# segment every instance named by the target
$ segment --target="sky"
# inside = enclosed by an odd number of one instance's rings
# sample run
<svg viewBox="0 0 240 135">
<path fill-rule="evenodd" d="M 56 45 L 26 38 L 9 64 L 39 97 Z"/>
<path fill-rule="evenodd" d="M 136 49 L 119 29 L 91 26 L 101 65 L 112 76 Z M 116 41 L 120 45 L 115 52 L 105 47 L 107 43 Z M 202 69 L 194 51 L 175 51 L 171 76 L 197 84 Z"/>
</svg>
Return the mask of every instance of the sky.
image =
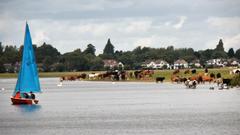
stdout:
<svg viewBox="0 0 240 135">
<path fill-rule="evenodd" d="M 73 51 L 78 48 L 84 50 L 89 43 L 93 44 L 96 48 L 97 54 L 101 53 L 109 37 L 116 50 L 124 50 L 122 51 L 132 50 L 138 46 L 142 46 L 158 48 L 162 47 L 173 46 L 176 48 L 192 48 L 196 50 L 204 50 L 210 48 L 215 48 L 218 43 L 219 39 L 223 40 L 225 51 L 232 47 L 236 50 L 240 47 L 240 0 L 40 0 L 0 0 L 0 41 L 4 45 L 15 45 L 18 47 L 23 44 L 25 25 L 26 21 L 28 22 L 32 37 L 33 43 L 39 46 L 45 42 L 52 45 L 62 53 Z"/>
</svg>

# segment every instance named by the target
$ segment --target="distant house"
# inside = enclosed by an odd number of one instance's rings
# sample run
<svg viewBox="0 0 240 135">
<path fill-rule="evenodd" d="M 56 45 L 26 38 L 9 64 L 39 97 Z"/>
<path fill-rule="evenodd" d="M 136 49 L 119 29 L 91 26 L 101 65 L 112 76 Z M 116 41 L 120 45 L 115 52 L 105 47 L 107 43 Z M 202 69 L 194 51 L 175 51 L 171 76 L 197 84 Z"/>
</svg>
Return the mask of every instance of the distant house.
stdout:
<svg viewBox="0 0 240 135">
<path fill-rule="evenodd" d="M 6 72 L 13 72 L 12 69 L 13 71 L 12 64 L 8 63 L 3 64 L 4 67 Z"/>
<path fill-rule="evenodd" d="M 151 60 L 145 61 L 142 65 L 143 67 L 155 69 L 169 69 L 170 67 L 169 63 L 163 60 L 159 60 L 161 59 L 157 60 Z"/>
<path fill-rule="evenodd" d="M 20 70 L 20 66 L 21 66 L 19 62 L 16 62 L 14 66 L 14 71 L 17 72 Z"/>
<path fill-rule="evenodd" d="M 123 68 L 124 66 L 122 62 L 117 62 L 116 60 L 112 59 L 105 59 L 107 60 L 103 60 L 104 66 L 105 67 L 111 67 L 109 68 L 119 67 Z"/>
<path fill-rule="evenodd" d="M 174 69 L 177 69 L 188 68 L 188 62 L 187 62 L 183 59 L 178 59 L 178 60 L 174 62 Z"/>
<path fill-rule="evenodd" d="M 40 72 L 44 71 L 44 68 L 43 63 L 38 63 L 37 66 L 39 72 Z"/>
<path fill-rule="evenodd" d="M 207 61 L 206 62 L 207 66 L 219 67 L 223 67 L 226 63 L 225 64 L 223 59 L 211 59 Z"/>
<path fill-rule="evenodd" d="M 15 64 L 7 63 L 3 64 L 4 67 L 6 72 L 13 73 L 14 73 L 18 72 L 20 68 L 20 65 L 17 61 Z"/>
<path fill-rule="evenodd" d="M 240 64 L 239 60 L 235 58 L 232 58 L 227 60 L 228 64 L 228 66 L 239 66 Z"/>
<path fill-rule="evenodd" d="M 193 67 L 200 68 L 201 67 L 200 60 L 198 59 L 194 60 L 193 61 L 189 63 L 189 66 L 193 68 Z"/>
</svg>

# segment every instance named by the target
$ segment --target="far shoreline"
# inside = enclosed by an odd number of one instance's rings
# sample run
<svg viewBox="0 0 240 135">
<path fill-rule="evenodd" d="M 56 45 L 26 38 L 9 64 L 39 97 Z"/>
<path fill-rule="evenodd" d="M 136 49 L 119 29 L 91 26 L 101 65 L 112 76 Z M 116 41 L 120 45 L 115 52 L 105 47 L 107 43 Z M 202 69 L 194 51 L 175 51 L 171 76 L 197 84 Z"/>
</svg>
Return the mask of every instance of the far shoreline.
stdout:
<svg viewBox="0 0 240 135">
<path fill-rule="evenodd" d="M 171 82 L 171 77 L 173 73 L 174 70 L 154 70 L 154 74 L 150 77 L 149 76 L 143 79 L 140 79 L 140 80 L 133 77 L 132 78 L 128 78 L 125 80 L 120 80 L 119 82 L 156 82 L 155 78 L 158 77 L 165 77 L 164 83 L 165 82 Z M 87 74 L 96 73 L 104 73 L 107 71 L 79 71 L 77 72 L 39 72 L 39 77 L 42 78 L 60 78 L 61 76 L 78 75 L 82 74 L 83 73 Z M 234 68 L 227 67 L 223 67 L 225 68 L 214 68 L 208 69 L 208 74 L 213 73 L 216 75 L 217 73 L 221 73 L 223 79 L 224 78 L 232 78 L 233 75 L 230 74 L 230 71 Z M 180 73 L 176 74 L 178 76 L 189 78 L 189 77 L 194 76 L 200 73 L 204 73 L 204 69 L 200 68 L 202 69 L 196 69 L 196 74 L 188 73 L 190 74 L 184 74 L 184 71 L 189 69 L 180 69 Z M 0 73 L 0 79 L 16 78 L 18 77 L 18 73 Z M 112 80 L 94 80 L 84 79 L 84 81 L 104 81 L 113 82 Z M 137 70 L 135 70 L 126 70 L 126 72 L 133 72 Z M 118 81 L 114 81 L 114 82 L 118 82 Z M 160 81 L 159 83 L 161 83 Z"/>
</svg>

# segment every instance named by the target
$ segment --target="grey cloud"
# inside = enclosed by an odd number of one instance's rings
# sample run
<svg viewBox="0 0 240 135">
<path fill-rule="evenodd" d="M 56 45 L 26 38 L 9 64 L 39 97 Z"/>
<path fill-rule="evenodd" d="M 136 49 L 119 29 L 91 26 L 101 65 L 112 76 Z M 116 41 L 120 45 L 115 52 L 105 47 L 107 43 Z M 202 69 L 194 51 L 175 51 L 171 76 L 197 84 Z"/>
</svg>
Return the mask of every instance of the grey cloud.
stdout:
<svg viewBox="0 0 240 135">
<path fill-rule="evenodd" d="M 59 1 L 49 0 L 34 1 L 30 0 L 0 0 L 0 15 L 1 19 L 0 24 L 0 41 L 11 43 L 18 45 L 22 43 L 24 24 L 27 19 L 31 28 L 34 41 L 41 43 L 45 41 L 50 42 L 62 52 L 69 51 L 75 48 L 84 48 L 89 43 L 94 43 L 99 51 L 104 47 L 106 40 L 111 37 L 117 49 L 129 50 L 134 48 L 138 44 L 151 44 L 152 47 L 165 47 L 168 45 L 174 45 L 177 47 L 192 47 L 196 49 L 204 49 L 209 47 L 209 43 L 217 42 L 219 37 L 226 37 L 227 43 L 232 44 L 238 40 L 240 31 L 238 27 L 239 22 L 235 22 L 231 29 L 225 25 L 221 27 L 211 24 L 219 24 L 218 20 L 225 20 L 225 22 L 231 22 L 231 18 L 240 18 L 240 1 L 236 0 L 186 0 L 174 0 L 170 1 L 162 0 L 100 0 L 57 0 Z M 186 16 L 186 20 L 179 21 L 180 16 Z"/>
</svg>

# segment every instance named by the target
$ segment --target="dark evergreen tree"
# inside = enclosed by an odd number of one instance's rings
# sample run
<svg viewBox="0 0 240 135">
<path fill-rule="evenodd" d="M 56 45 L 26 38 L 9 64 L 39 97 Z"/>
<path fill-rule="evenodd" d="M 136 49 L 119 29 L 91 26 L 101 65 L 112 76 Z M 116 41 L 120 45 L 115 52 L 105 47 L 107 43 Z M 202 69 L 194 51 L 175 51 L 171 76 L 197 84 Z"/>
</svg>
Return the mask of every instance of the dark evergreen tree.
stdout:
<svg viewBox="0 0 240 135">
<path fill-rule="evenodd" d="M 3 54 L 3 49 L 4 49 L 2 45 L 2 42 L 0 42 L 0 58 Z"/>
<path fill-rule="evenodd" d="M 226 52 L 224 50 L 224 46 L 222 45 L 224 45 L 222 41 L 222 39 L 220 39 L 218 44 L 214 50 L 211 55 L 211 58 L 227 58 L 228 56 Z"/>
<path fill-rule="evenodd" d="M 107 43 L 103 51 L 104 56 L 105 55 L 109 55 L 112 56 L 114 55 L 114 47 L 111 42 L 109 38 L 107 42 Z"/>
<path fill-rule="evenodd" d="M 229 49 L 227 54 L 229 58 L 233 58 L 235 54 L 234 55 L 234 50 L 235 49 L 231 48 Z"/>
<path fill-rule="evenodd" d="M 236 49 L 235 58 L 236 58 L 240 60 L 240 49 L 238 49 L 237 51 Z"/>
<path fill-rule="evenodd" d="M 224 45 L 222 41 L 222 39 L 220 39 L 218 44 L 215 49 L 217 51 L 224 51 L 224 46 L 222 45 Z"/>
</svg>

